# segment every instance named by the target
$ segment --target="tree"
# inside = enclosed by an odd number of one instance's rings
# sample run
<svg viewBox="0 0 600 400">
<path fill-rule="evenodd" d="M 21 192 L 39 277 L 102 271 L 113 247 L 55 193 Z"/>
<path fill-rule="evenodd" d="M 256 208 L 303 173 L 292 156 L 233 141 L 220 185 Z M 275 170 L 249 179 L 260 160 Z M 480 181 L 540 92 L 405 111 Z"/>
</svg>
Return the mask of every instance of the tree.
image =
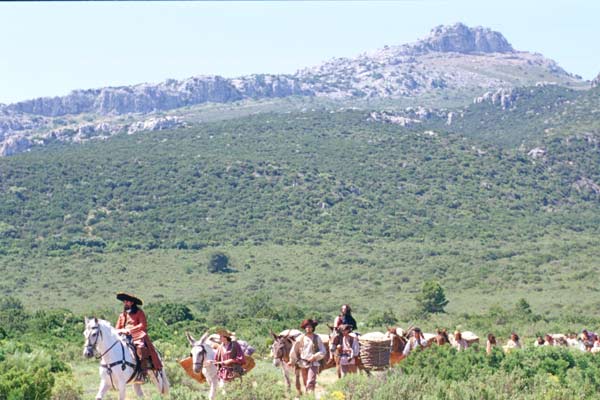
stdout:
<svg viewBox="0 0 600 400">
<path fill-rule="evenodd" d="M 227 255 L 221 252 L 216 252 L 211 254 L 208 266 L 208 271 L 211 273 L 221 273 L 230 271 L 229 264 L 229 259 Z"/>
<path fill-rule="evenodd" d="M 420 311 L 426 314 L 437 313 L 445 313 L 444 308 L 448 303 L 443 289 L 439 283 L 435 281 L 426 281 L 423 286 L 421 293 L 416 296 L 417 305 L 419 310 Z"/>
</svg>

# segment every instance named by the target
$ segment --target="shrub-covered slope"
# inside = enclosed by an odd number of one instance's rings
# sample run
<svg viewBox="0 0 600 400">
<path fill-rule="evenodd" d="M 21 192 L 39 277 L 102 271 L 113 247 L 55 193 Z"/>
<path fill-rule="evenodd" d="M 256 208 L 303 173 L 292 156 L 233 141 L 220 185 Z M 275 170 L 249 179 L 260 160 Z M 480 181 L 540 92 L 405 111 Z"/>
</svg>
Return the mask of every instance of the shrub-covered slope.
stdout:
<svg viewBox="0 0 600 400">
<path fill-rule="evenodd" d="M 537 158 L 527 154 L 529 149 L 484 144 L 476 134 L 516 135 L 534 128 L 535 120 L 527 124 L 517 115 L 495 108 L 478 112 L 474 106 L 447 134 L 435 119 L 409 128 L 370 120 L 365 112 L 353 111 L 263 115 L 201 125 L 193 128 L 134 136 L 122 136 L 110 142 L 55 148 L 0 160 L 0 237 L 4 253 L 16 248 L 62 250 L 80 246 L 96 248 L 199 248 L 210 245 L 271 242 L 280 244 L 316 242 L 323 239 L 398 240 L 410 237 L 459 238 L 537 231 L 540 226 L 575 230 L 596 229 L 598 221 L 600 158 L 594 120 L 578 128 L 584 134 L 536 136 L 535 143 L 545 151 Z M 572 119 L 555 126 L 566 131 Z M 484 128 L 477 132 L 477 118 Z"/>
</svg>

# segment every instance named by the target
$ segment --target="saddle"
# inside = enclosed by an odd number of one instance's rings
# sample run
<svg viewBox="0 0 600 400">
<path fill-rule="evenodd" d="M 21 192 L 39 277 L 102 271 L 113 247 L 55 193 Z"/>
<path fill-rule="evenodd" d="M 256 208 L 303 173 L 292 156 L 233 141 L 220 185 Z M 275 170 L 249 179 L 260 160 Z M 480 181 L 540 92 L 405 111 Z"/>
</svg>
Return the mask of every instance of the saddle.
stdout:
<svg viewBox="0 0 600 400">
<path fill-rule="evenodd" d="M 132 380 L 134 376 L 135 382 L 144 383 L 147 379 L 147 371 L 154 369 L 152 362 L 150 349 L 147 347 L 137 347 L 134 343 L 132 337 L 128 335 L 126 338 L 126 343 L 128 347 L 135 356 L 135 372 L 132 377 Z"/>
</svg>

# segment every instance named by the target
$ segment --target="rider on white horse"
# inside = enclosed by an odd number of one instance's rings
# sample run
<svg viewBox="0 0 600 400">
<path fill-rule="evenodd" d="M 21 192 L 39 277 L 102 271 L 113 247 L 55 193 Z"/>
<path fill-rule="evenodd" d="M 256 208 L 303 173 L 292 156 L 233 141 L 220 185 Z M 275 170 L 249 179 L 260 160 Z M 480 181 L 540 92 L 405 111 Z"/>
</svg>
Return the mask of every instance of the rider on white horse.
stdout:
<svg viewBox="0 0 600 400">
<path fill-rule="evenodd" d="M 147 333 L 147 322 L 145 314 L 138 306 L 143 305 L 143 301 L 139 298 L 130 294 L 120 292 L 115 298 L 123 302 L 124 310 L 119 316 L 116 326 L 117 332 L 131 337 L 136 348 L 137 356 L 140 362 L 141 373 L 137 378 L 138 381 L 144 381 L 147 376 L 147 370 L 152 369 L 158 371 L 163 368 L 161 361 Z"/>
</svg>

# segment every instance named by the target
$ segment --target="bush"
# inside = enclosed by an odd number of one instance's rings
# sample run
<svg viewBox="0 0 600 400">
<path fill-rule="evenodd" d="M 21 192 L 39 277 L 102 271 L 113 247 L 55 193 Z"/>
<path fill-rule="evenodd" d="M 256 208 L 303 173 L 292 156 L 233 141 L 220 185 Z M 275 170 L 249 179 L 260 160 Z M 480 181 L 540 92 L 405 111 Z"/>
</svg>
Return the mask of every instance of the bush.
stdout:
<svg viewBox="0 0 600 400">
<path fill-rule="evenodd" d="M 229 259 L 227 255 L 221 252 L 216 252 L 211 254 L 210 259 L 208 265 L 208 271 L 211 273 L 219 273 L 230 272 L 229 263 Z"/>
<path fill-rule="evenodd" d="M 54 385 L 51 392 L 51 400 L 81 400 L 83 395 L 84 391 L 83 387 L 74 381 L 74 377 L 69 373 L 61 373 L 55 375 L 55 380 Z"/>
<path fill-rule="evenodd" d="M 177 303 L 163 303 L 159 304 L 151 304 L 146 307 L 147 314 L 159 319 L 166 323 L 168 326 L 178 322 L 194 320 L 194 317 L 189 307 L 183 304 Z"/>
<path fill-rule="evenodd" d="M 421 293 L 416 296 L 416 300 L 420 311 L 425 314 L 436 313 L 445 313 L 444 308 L 448 303 L 443 289 L 439 283 L 434 281 L 426 281 L 423 286 Z"/>
</svg>

